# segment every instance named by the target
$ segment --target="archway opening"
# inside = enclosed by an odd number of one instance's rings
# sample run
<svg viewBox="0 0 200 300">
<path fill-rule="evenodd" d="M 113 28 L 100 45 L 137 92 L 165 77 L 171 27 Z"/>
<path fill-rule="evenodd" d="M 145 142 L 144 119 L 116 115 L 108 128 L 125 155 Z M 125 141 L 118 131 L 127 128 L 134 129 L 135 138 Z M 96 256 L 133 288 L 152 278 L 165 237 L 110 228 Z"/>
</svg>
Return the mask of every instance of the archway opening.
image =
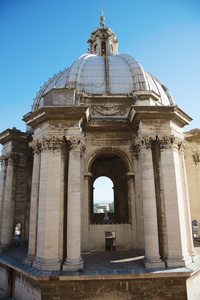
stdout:
<svg viewBox="0 0 200 300">
<path fill-rule="evenodd" d="M 192 227 L 193 237 L 194 239 L 199 237 L 198 222 L 197 220 L 193 220 L 192 223 Z"/>
<path fill-rule="evenodd" d="M 93 175 L 92 179 L 90 183 L 90 196 L 89 200 L 90 204 L 90 221 L 92 224 L 125 223 L 129 222 L 128 204 L 127 185 L 127 170 L 124 162 L 118 155 L 111 153 L 107 153 L 98 156 L 94 161 L 91 167 L 91 172 Z M 95 207 L 97 209 L 97 204 L 104 204 L 99 207 L 102 211 L 94 210 Z M 104 180 L 103 184 L 103 177 L 107 182 L 107 188 Z M 114 203 L 113 208 L 110 203 Z M 106 208 L 105 204 L 109 204 Z"/>
<path fill-rule="evenodd" d="M 95 213 L 106 213 L 104 212 L 114 213 L 114 202 L 113 183 L 111 179 L 105 176 L 99 176 L 95 181 L 93 186 L 94 192 L 93 211 Z"/>
<path fill-rule="evenodd" d="M 21 232 L 21 223 L 17 223 L 15 227 L 15 235 L 14 240 L 15 246 L 18 246 L 20 244 Z"/>
</svg>

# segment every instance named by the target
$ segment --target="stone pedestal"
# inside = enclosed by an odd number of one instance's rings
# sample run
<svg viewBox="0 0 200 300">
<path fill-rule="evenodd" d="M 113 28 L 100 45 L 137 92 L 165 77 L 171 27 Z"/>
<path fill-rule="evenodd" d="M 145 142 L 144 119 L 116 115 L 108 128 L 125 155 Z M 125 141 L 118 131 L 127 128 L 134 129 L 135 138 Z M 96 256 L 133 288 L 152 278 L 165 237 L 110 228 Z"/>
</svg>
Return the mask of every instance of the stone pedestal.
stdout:
<svg viewBox="0 0 200 300">
<path fill-rule="evenodd" d="M 150 146 L 148 143 L 144 143 L 140 149 L 141 168 L 142 186 L 143 207 L 144 215 L 144 222 L 145 244 L 145 255 L 144 264 L 147 269 L 156 268 L 164 268 L 165 266 L 164 262 L 161 260 L 159 252 L 158 232 L 157 217 L 156 199 L 155 192 L 155 188 L 153 167 L 152 154 Z"/>
<path fill-rule="evenodd" d="M 73 271 L 77 271 L 83 268 L 83 261 L 81 257 L 81 191 L 80 168 L 81 144 L 79 139 L 74 139 L 70 142 L 72 142 L 71 149 L 69 153 L 69 162 L 68 185 L 68 193 L 67 216 L 67 257 L 65 262 L 63 266 L 63 270 Z"/>
</svg>

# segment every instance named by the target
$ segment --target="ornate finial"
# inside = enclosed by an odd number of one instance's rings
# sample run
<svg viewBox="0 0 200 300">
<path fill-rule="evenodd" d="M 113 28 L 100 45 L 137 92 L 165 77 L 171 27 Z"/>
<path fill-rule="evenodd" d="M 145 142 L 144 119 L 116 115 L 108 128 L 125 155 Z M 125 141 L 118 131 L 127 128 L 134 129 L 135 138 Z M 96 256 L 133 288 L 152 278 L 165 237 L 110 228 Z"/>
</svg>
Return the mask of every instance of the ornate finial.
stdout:
<svg viewBox="0 0 200 300">
<path fill-rule="evenodd" d="M 102 4 L 102 10 L 100 11 L 101 13 L 101 18 L 100 16 L 101 23 L 100 21 L 100 26 L 103 26 L 104 28 L 105 24 L 105 16 L 103 12 L 103 1 Z"/>
</svg>

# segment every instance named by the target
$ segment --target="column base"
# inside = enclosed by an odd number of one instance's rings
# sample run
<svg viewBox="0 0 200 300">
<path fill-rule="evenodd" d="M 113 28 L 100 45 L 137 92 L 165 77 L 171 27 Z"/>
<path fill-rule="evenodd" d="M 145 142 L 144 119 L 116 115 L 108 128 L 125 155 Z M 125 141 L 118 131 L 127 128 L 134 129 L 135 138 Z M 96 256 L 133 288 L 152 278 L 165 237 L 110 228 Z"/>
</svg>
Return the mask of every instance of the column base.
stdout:
<svg viewBox="0 0 200 300">
<path fill-rule="evenodd" d="M 12 249 L 12 245 L 10 244 L 0 244 L 0 253 L 3 253 L 4 252 Z"/>
<path fill-rule="evenodd" d="M 38 257 L 37 256 L 33 262 L 32 267 L 33 267 L 38 270 L 47 271 L 59 271 L 60 269 L 60 261 L 58 259 L 52 260 L 54 259 L 43 259 Z"/>
<path fill-rule="evenodd" d="M 157 268 L 161 269 L 165 269 L 165 264 L 161 259 L 157 260 L 151 260 L 143 259 L 143 263 L 144 263 L 146 269 L 156 269 L 154 268 L 158 269 Z"/>
<path fill-rule="evenodd" d="M 33 263 L 33 261 L 35 257 L 35 255 L 27 254 L 27 255 L 23 260 L 23 264 L 24 264 L 31 267 Z"/>
<path fill-rule="evenodd" d="M 169 269 L 170 268 L 185 267 L 186 266 L 186 262 L 184 258 L 177 258 L 169 257 L 171 258 L 167 258 L 166 261 L 166 265 Z M 191 261 L 192 263 L 192 259 L 190 258 L 191 259 L 190 262 L 188 260 L 188 265 Z"/>
<path fill-rule="evenodd" d="M 78 271 L 83 270 L 83 265 L 84 263 L 82 259 L 81 260 L 74 262 L 70 261 L 70 262 L 66 260 L 62 268 L 64 272 L 65 271 Z"/>
</svg>

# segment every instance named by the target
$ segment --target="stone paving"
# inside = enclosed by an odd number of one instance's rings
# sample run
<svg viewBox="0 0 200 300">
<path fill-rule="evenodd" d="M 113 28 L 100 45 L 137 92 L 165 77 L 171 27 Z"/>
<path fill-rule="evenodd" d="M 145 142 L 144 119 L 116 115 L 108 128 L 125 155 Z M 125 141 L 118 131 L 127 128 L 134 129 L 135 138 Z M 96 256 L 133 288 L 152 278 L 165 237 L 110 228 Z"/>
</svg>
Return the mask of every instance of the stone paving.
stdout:
<svg viewBox="0 0 200 300">
<path fill-rule="evenodd" d="M 116 270 L 137 269 L 145 269 L 142 260 L 144 255 L 140 254 L 136 254 L 132 251 L 95 251 L 88 254 L 81 254 L 84 262 L 84 271 L 99 270 Z M 23 258 L 25 258 L 28 250 L 27 246 L 21 246 L 9 251 L 3 254 L 7 256 L 16 260 L 17 261 L 22 262 Z M 195 248 L 195 252 L 200 256 L 200 241 L 195 240 L 194 243 Z"/>
</svg>

